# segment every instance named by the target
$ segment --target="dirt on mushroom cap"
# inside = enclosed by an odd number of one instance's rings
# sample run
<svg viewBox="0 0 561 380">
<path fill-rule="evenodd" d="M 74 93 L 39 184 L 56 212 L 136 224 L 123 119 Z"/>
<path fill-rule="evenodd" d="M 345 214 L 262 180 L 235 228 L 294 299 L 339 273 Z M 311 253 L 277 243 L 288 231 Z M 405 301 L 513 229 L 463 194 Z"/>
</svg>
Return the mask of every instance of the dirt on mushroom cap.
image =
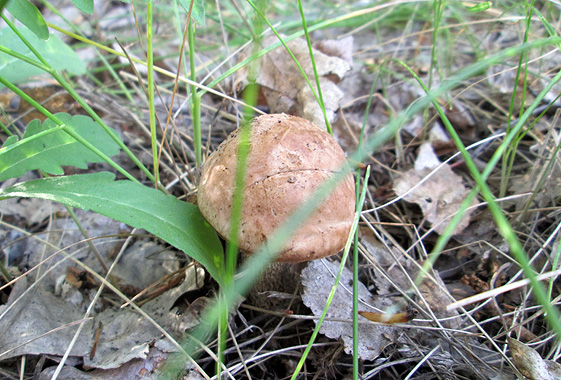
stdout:
<svg viewBox="0 0 561 380">
<path fill-rule="evenodd" d="M 244 208 L 239 236 L 240 249 L 250 253 L 259 248 L 271 233 L 285 221 L 287 217 L 312 195 L 317 188 L 345 165 L 345 154 L 332 136 L 307 120 L 284 114 L 262 115 L 251 122 L 251 152 L 248 158 L 248 166 L 244 196 Z M 338 253 L 344 247 L 353 219 L 355 207 L 355 189 L 353 176 L 349 173 L 328 198 L 297 231 L 293 237 L 286 242 L 285 248 L 278 257 L 278 261 L 290 261 L 294 262 L 312 260 Z M 198 203 L 202 213 L 212 226 L 223 236 L 229 236 L 231 205 L 234 190 L 235 170 L 237 162 L 238 134 L 235 130 L 217 149 L 203 165 L 198 197 Z"/>
</svg>

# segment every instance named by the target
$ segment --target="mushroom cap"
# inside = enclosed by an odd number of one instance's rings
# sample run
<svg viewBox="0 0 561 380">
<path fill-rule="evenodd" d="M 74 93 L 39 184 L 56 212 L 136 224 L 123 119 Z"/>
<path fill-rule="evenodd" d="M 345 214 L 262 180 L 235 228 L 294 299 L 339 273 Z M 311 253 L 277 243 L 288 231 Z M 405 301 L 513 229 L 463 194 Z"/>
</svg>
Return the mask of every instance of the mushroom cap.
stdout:
<svg viewBox="0 0 561 380">
<path fill-rule="evenodd" d="M 273 114 L 257 117 L 251 121 L 251 151 L 249 155 L 242 218 L 239 233 L 239 248 L 250 254 L 260 248 L 270 235 L 298 208 L 307 200 L 322 183 L 330 178 L 346 164 L 345 153 L 332 136 L 324 130 L 304 119 L 284 114 Z M 284 245 L 284 249 L 277 257 L 277 261 L 286 262 L 310 261 L 335 254 L 344 248 L 354 217 L 356 197 L 353 177 L 350 172 L 335 188 L 329 196 Z M 236 130 L 217 148 L 203 164 L 198 192 L 198 205 L 204 217 L 224 238 L 230 235 L 230 217 L 235 186 L 235 175 L 239 138 Z"/>
</svg>

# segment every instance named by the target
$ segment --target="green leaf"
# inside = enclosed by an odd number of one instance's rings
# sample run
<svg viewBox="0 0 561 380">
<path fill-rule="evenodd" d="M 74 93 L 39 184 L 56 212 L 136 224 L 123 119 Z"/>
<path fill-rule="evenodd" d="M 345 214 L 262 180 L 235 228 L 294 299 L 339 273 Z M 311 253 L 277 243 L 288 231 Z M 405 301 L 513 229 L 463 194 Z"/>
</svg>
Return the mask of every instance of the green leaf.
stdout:
<svg viewBox="0 0 561 380">
<path fill-rule="evenodd" d="M 0 151 L 0 181 L 21 176 L 27 171 L 39 169 L 51 174 L 60 175 L 64 173 L 61 165 L 70 165 L 85 169 L 88 162 L 104 162 L 101 158 L 59 128 L 55 129 L 56 124 L 48 118 L 42 125 L 39 120 L 34 120 L 28 124 L 23 139 L 16 143 L 13 138 L 6 141 Z M 89 117 L 80 115 L 74 116 L 63 113 L 55 114 L 68 128 L 88 141 L 108 156 L 119 154 L 120 149 L 116 142 L 94 121 Z"/>
<path fill-rule="evenodd" d="M 191 15 L 193 18 L 199 25 L 204 26 L 205 24 L 205 13 L 204 4 L 203 0 L 192 0 L 194 1 Z M 191 2 L 191 0 L 179 0 L 179 2 L 184 9 L 187 14 L 188 14 Z"/>
<path fill-rule="evenodd" d="M 13 136 L 9 136 L 5 141 L 3 145 L 3 147 L 6 147 L 15 143 L 20 140 L 19 139 L 16 135 L 11 135 Z"/>
<path fill-rule="evenodd" d="M 203 265 L 218 282 L 222 283 L 223 263 L 223 249 L 216 233 L 203 217 L 197 206 L 181 201 L 174 197 L 135 182 L 127 180 L 114 181 L 115 176 L 107 171 L 99 173 L 47 178 L 22 183 L 0 191 L 0 200 L 15 197 L 38 198 L 56 201 L 67 205 L 85 210 L 90 210 L 122 222 L 136 228 L 144 229 L 172 245 Z"/>
<path fill-rule="evenodd" d="M 73 75 L 83 75 L 86 71 L 86 66 L 76 53 L 69 47 L 56 35 L 53 33 L 47 41 L 42 40 L 27 28 L 22 27 L 18 30 L 44 58 L 52 67 L 59 71 L 66 70 Z M 46 73 L 42 70 L 27 63 L 21 61 L 10 55 L 0 53 L 0 75 L 10 82 L 15 84 L 20 83 L 30 77 Z M 10 28 L 4 28 L 0 30 L 0 45 L 27 56 L 33 59 L 36 59 L 34 55 Z M 0 88 L 4 87 L 0 84 Z"/>
<path fill-rule="evenodd" d="M 72 0 L 73 4 L 81 11 L 89 15 L 93 15 L 93 0 Z"/>
<path fill-rule="evenodd" d="M 492 2 L 490 1 L 486 1 L 467 8 L 468 11 L 473 13 L 485 11 L 491 8 L 492 6 Z"/>
<path fill-rule="evenodd" d="M 6 9 L 19 21 L 35 34 L 35 35 L 43 40 L 47 40 L 49 37 L 49 32 L 46 23 L 37 7 L 28 0 L 10 0 L 6 5 Z"/>
</svg>

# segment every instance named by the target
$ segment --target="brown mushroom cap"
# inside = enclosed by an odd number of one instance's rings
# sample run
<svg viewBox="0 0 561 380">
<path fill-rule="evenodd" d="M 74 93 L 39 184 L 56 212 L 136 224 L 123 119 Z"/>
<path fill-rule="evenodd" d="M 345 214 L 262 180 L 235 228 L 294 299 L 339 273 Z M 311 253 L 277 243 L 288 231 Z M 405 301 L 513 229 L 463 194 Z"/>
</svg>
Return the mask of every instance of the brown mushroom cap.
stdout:
<svg viewBox="0 0 561 380">
<path fill-rule="evenodd" d="M 284 114 L 271 114 L 255 118 L 251 124 L 251 152 L 249 156 L 242 219 L 239 234 L 239 245 L 242 250 L 250 253 L 258 249 L 274 231 L 299 207 L 306 201 L 323 182 L 335 174 L 346 163 L 345 154 L 331 135 L 305 119 Z M 277 261 L 296 262 L 313 260 L 335 254 L 343 249 L 350 231 L 355 211 L 355 188 L 353 176 L 349 173 L 324 202 L 285 244 L 285 248 L 278 256 Z M 235 130 L 203 164 L 198 194 L 198 204 L 204 217 L 222 236 L 228 237 L 230 232 L 230 216 L 235 183 L 236 154 L 239 140 Z"/>
</svg>

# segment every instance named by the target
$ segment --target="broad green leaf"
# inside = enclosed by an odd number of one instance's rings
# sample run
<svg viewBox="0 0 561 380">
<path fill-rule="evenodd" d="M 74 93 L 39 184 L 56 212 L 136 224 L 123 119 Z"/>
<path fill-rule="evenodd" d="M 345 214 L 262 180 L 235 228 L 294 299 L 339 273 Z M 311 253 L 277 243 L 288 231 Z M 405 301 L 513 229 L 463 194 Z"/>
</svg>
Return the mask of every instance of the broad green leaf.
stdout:
<svg viewBox="0 0 561 380">
<path fill-rule="evenodd" d="M 31 44 L 45 59 L 52 67 L 59 71 L 65 70 L 74 75 L 83 75 L 86 71 L 86 66 L 76 53 L 69 47 L 55 34 L 51 34 L 49 39 L 45 41 L 39 38 L 32 32 L 28 29 L 22 26 L 19 30 L 22 34 Z M 16 84 L 22 82 L 30 77 L 45 74 L 45 72 L 38 68 L 21 61 L 8 54 L 0 53 L 0 75 L 12 83 Z M 33 59 L 37 60 L 35 56 L 10 28 L 4 28 L 0 30 L 0 45 L 27 56 Z M 0 88 L 4 87 L 0 84 Z"/>
<path fill-rule="evenodd" d="M 47 40 L 49 37 L 49 32 L 46 23 L 37 7 L 28 0 L 10 0 L 6 5 L 6 9 L 19 21 L 37 36 L 43 40 Z"/>
<path fill-rule="evenodd" d="M 205 17 L 204 0 L 193 0 L 194 1 L 191 15 L 196 22 L 201 26 L 205 26 Z M 187 14 L 188 14 L 190 6 L 192 0 L 183 0 L 179 0 L 179 2 L 184 9 Z"/>
<path fill-rule="evenodd" d="M 47 119 L 42 125 L 39 120 L 34 120 L 28 124 L 23 139 L 16 143 L 13 138 L 8 139 L 0 150 L 0 181 L 21 176 L 27 171 L 40 169 L 50 174 L 59 175 L 64 174 L 61 165 L 74 166 L 83 169 L 87 168 L 87 163 L 104 162 L 101 158 L 62 130 L 47 133 L 57 126 L 53 121 Z M 68 128 L 81 136 L 108 156 L 119 154 L 120 149 L 116 142 L 94 121 L 90 117 L 78 115 L 74 117 L 64 113 L 55 114 Z"/>
<path fill-rule="evenodd" d="M 22 183 L 0 191 L 0 200 L 15 197 L 38 198 L 56 201 L 67 205 L 85 210 L 90 210 L 122 222 L 136 228 L 144 229 L 172 245 L 203 265 L 218 282 L 222 283 L 223 263 L 223 249 L 216 233 L 203 217 L 197 206 L 181 201 L 171 195 L 166 195 L 155 189 L 127 180 L 114 181 L 115 176 L 107 171 L 99 173 L 46 178 Z"/>
<path fill-rule="evenodd" d="M 81 11 L 89 15 L 93 15 L 93 0 L 72 0 L 73 4 Z"/>
</svg>

